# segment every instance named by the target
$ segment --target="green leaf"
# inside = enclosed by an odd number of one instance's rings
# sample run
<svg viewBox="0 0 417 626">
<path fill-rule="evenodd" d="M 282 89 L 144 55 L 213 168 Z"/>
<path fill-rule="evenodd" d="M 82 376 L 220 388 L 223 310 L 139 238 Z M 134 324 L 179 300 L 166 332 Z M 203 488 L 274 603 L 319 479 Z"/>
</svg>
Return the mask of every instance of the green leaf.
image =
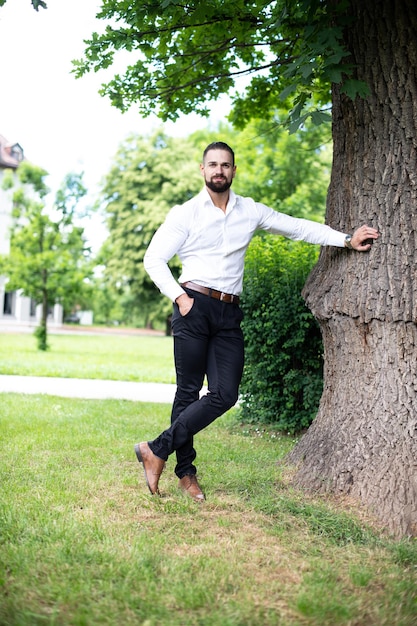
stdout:
<svg viewBox="0 0 417 626">
<path fill-rule="evenodd" d="M 332 117 L 330 113 L 323 111 L 314 111 L 310 113 L 310 116 L 312 120 L 312 121 L 315 125 L 319 125 L 323 123 L 326 123 L 331 122 Z"/>
<path fill-rule="evenodd" d="M 38 11 L 39 9 L 39 7 L 41 7 L 45 9 L 47 8 L 47 4 L 42 0 L 32 0 L 32 4 L 35 10 Z"/>
<path fill-rule="evenodd" d="M 369 87 L 366 82 L 352 79 L 347 79 L 343 84 L 340 89 L 342 93 L 346 94 L 352 101 L 356 97 L 366 98 L 370 93 Z"/>
</svg>

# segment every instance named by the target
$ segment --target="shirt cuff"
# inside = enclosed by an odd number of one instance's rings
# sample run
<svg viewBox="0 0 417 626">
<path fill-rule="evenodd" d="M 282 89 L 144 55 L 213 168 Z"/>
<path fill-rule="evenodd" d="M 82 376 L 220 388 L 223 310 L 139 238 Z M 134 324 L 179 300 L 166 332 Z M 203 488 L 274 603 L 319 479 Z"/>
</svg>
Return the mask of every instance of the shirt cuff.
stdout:
<svg viewBox="0 0 417 626">
<path fill-rule="evenodd" d="M 164 293 L 173 301 L 171 302 L 175 302 L 178 297 L 186 293 L 183 288 L 179 285 L 177 283 L 177 287 L 169 290 L 169 293 Z"/>
</svg>

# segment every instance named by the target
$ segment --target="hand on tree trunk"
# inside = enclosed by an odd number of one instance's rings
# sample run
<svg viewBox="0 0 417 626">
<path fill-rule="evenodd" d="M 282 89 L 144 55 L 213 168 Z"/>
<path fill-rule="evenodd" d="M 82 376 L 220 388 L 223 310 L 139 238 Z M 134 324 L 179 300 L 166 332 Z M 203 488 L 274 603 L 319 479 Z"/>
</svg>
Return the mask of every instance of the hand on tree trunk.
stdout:
<svg viewBox="0 0 417 626">
<path fill-rule="evenodd" d="M 367 251 L 372 247 L 373 241 L 377 239 L 379 235 L 378 231 L 374 228 L 370 227 L 366 225 L 364 225 L 355 230 L 350 240 L 350 247 L 358 251 L 362 252 Z"/>
</svg>

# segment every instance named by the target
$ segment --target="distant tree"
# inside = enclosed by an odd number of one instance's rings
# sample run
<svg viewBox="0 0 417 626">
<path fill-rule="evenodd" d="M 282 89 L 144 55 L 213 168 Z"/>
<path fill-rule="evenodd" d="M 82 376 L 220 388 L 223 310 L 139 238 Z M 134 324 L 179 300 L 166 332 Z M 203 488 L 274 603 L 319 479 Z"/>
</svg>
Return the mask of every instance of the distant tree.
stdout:
<svg viewBox="0 0 417 626">
<path fill-rule="evenodd" d="M 86 192 L 79 174 L 69 174 L 57 194 L 52 213 L 46 206 L 45 199 L 49 191 L 44 181 L 47 172 L 25 161 L 19 167 L 17 172 L 21 185 L 14 192 L 13 224 L 11 232 L 11 245 L 10 254 L 0 257 L 0 272 L 8 277 L 8 286 L 10 290 L 22 289 L 23 293 L 42 305 L 42 313 L 40 325 L 35 332 L 40 350 L 47 350 L 47 326 L 48 310 L 55 302 L 61 302 L 64 306 L 68 306 L 79 298 L 84 288 L 84 282 L 90 272 L 88 261 L 89 251 L 83 235 L 83 228 L 75 225 L 76 218 L 81 216 L 77 211 L 79 202 Z"/>
<path fill-rule="evenodd" d="M 103 191 L 103 204 L 107 219 L 109 235 L 101 252 L 106 269 L 105 274 L 119 294 L 129 296 L 130 306 L 136 309 L 143 317 L 147 325 L 151 325 L 155 318 L 163 319 L 169 314 L 171 308 L 167 300 L 162 300 L 158 291 L 144 270 L 142 262 L 145 251 L 155 231 L 164 219 L 168 211 L 173 205 L 182 203 L 199 191 L 202 186 L 202 180 L 197 166 L 199 158 L 193 145 L 184 139 L 171 138 L 159 131 L 147 138 L 133 136 L 122 143 L 116 155 L 114 163 L 105 179 Z M 174 259 L 170 265 L 174 272 L 178 271 L 178 260 Z"/>
</svg>

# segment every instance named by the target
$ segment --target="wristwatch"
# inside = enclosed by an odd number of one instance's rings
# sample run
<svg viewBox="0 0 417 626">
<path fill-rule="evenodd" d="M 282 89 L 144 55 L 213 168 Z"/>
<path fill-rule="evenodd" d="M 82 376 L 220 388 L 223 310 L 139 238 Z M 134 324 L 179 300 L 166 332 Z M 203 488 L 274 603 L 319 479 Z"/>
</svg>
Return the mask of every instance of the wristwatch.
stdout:
<svg viewBox="0 0 417 626">
<path fill-rule="evenodd" d="M 352 235 L 346 235 L 344 243 L 344 246 L 350 249 L 354 249 L 353 248 L 351 243 Z"/>
</svg>

